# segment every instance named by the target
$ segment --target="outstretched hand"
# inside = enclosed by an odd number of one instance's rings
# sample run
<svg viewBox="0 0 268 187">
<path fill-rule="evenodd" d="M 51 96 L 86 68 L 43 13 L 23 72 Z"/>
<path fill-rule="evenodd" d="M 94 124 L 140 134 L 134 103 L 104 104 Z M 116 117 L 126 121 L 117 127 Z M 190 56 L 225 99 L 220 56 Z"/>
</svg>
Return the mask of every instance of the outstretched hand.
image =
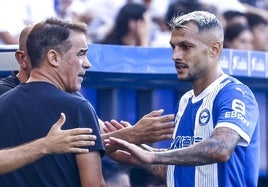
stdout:
<svg viewBox="0 0 268 187">
<path fill-rule="evenodd" d="M 117 122 L 115 119 L 110 122 L 105 122 L 106 126 L 104 129 L 106 128 L 106 133 L 102 134 L 102 139 L 104 140 L 110 137 L 114 137 L 122 139 L 134 144 L 138 145 L 152 143 L 157 142 L 162 140 L 171 139 L 173 134 L 174 128 L 174 114 L 162 115 L 164 111 L 163 109 L 159 110 L 155 110 L 143 116 L 136 124 L 132 126 L 127 122 L 123 121 Z M 109 154 L 117 150 L 117 148 L 112 146 L 108 146 L 110 147 L 106 147 L 106 153 Z M 107 126 L 108 123 L 108 128 Z"/>
<path fill-rule="evenodd" d="M 144 164 L 150 164 L 153 162 L 154 154 L 155 153 L 151 152 L 145 150 L 134 144 L 128 142 L 124 140 L 112 137 L 109 137 L 111 138 L 105 140 L 105 147 L 109 148 L 110 146 L 114 148 L 115 147 L 117 147 L 117 151 L 114 152 L 109 155 L 112 159 L 121 163 L 128 164 L 136 166 L 144 166 Z"/>
<path fill-rule="evenodd" d="M 109 122 L 110 121 L 106 121 L 105 120 L 103 129 L 104 133 L 107 133 L 122 129 L 127 127 L 131 127 L 131 124 L 129 122 L 123 121 L 122 120 L 119 122 L 113 119 Z"/>
<path fill-rule="evenodd" d="M 155 110 L 143 116 L 133 127 L 134 134 L 140 138 L 137 138 L 138 142 L 135 142 L 135 144 L 152 143 L 154 143 L 163 140 L 171 139 L 173 134 L 174 128 L 174 114 L 162 115 L 164 111 L 165 110 L 161 109 L 159 110 Z"/>
<path fill-rule="evenodd" d="M 63 125 L 66 119 L 64 113 L 61 113 L 61 115 L 58 121 L 54 124 L 53 125 L 45 138 L 45 146 L 47 149 L 47 153 L 54 153 L 58 154 L 63 153 L 87 153 L 89 149 L 85 148 L 81 148 L 83 147 L 92 146 L 95 144 L 96 137 L 95 135 L 91 135 L 92 131 L 92 129 L 88 128 L 79 128 L 64 130 L 60 130 Z"/>
</svg>

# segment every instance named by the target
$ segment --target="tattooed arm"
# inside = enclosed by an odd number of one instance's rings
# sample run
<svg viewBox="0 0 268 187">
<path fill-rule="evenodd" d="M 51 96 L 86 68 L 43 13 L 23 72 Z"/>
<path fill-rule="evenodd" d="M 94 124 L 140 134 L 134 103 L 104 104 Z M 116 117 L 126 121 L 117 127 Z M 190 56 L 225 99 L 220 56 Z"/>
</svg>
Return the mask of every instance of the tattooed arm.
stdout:
<svg viewBox="0 0 268 187">
<path fill-rule="evenodd" d="M 170 150 L 162 153 L 154 154 L 154 158 L 151 162 L 156 164 L 159 163 L 165 164 L 188 165 L 203 165 L 227 161 L 230 157 L 233 151 L 237 145 L 240 139 L 239 134 L 230 128 L 221 127 L 215 129 L 211 137 L 210 138 L 199 143 L 193 145 L 187 148 Z"/>
<path fill-rule="evenodd" d="M 169 164 L 180 165 L 203 165 L 227 161 L 240 140 L 240 136 L 233 129 L 222 127 L 220 127 L 215 129 L 212 135 L 209 139 L 205 140 L 186 148 L 170 150 L 161 152 L 147 151 L 133 144 L 127 142 L 123 140 L 115 138 L 110 138 L 106 143 L 106 145 L 113 144 L 113 146 L 117 146 L 125 152 L 119 151 L 118 156 L 128 162 L 134 164 L 144 167 L 152 173 L 163 177 L 166 173 L 166 169 L 165 165 L 171 165 Z M 144 165 L 147 164 L 164 164 L 164 166 L 158 165 Z M 121 156 L 125 153 L 125 157 Z"/>
<path fill-rule="evenodd" d="M 232 153 L 239 141 L 240 137 L 237 132 L 229 128 L 225 128 L 221 127 L 214 130 L 212 137 L 208 139 L 187 148 L 182 149 L 178 149 L 167 151 L 157 154 L 155 154 L 155 159 L 151 162 L 155 163 L 164 164 L 189 165 L 203 165 L 215 163 L 228 161 Z M 146 165 L 145 168 L 147 170 L 151 173 L 159 177 L 163 180 L 165 180 L 167 171 L 167 165 Z"/>
</svg>

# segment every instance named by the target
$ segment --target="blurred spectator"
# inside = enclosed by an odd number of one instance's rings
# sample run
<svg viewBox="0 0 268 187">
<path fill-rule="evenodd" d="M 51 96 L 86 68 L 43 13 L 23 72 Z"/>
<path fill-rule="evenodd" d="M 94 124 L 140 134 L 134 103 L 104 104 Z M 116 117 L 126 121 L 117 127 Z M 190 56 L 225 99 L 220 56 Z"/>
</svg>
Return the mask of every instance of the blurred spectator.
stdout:
<svg viewBox="0 0 268 187">
<path fill-rule="evenodd" d="M 56 8 L 57 17 L 61 19 L 68 20 L 72 20 L 72 15 L 70 11 L 69 11 L 71 6 L 73 2 L 73 0 L 54 0 L 56 1 L 55 10 Z"/>
<path fill-rule="evenodd" d="M 259 0 L 238 0 L 242 3 L 245 3 L 250 5 L 253 6 L 257 7 L 257 1 Z"/>
<path fill-rule="evenodd" d="M 246 7 L 238 0 L 229 0 L 225 1 L 211 0 L 199 0 L 200 3 L 205 3 L 210 5 L 215 6 L 220 14 L 223 12 L 231 10 L 233 10 L 241 12 L 246 12 Z"/>
<path fill-rule="evenodd" d="M 217 9 L 215 6 L 208 4 L 204 2 L 195 1 L 183 0 L 178 0 L 173 3 L 170 4 L 166 13 L 165 18 L 166 23 L 170 23 L 169 22 L 174 15 L 178 15 L 185 14 L 198 10 L 208 11 L 214 14 L 217 14 Z"/>
<path fill-rule="evenodd" d="M 254 50 L 261 51 L 268 51 L 268 21 L 261 16 L 257 14 L 251 13 L 247 13 L 249 14 L 246 14 L 249 26 L 253 35 L 253 46 Z"/>
<path fill-rule="evenodd" d="M 18 44 L 19 35 L 21 30 L 26 26 L 27 20 L 27 13 L 25 8 L 24 10 L 25 5 L 23 1 L 11 0 L 0 0 L 1 5 L 0 8 L 0 44 Z"/>
<path fill-rule="evenodd" d="M 94 16 L 90 24 L 89 25 L 89 34 L 92 38 L 93 42 L 97 43 L 101 41 L 114 24 L 116 17 L 116 16 L 121 8 L 123 6 L 129 1 L 127 0 L 88 0 L 84 5 L 86 10 L 84 11 L 89 12 L 91 12 Z"/>
<path fill-rule="evenodd" d="M 130 180 L 130 178 L 128 168 L 122 166 L 116 162 L 107 157 L 103 157 L 102 162 L 102 170 L 104 179 L 107 187 L 131 187 Z"/>
<path fill-rule="evenodd" d="M 224 28 L 224 29 L 230 25 L 237 24 L 237 23 L 244 24 L 248 24 L 246 14 L 242 12 L 234 10 L 227 10 L 229 11 L 225 11 L 221 14 L 221 18 L 220 20 Z"/>
<path fill-rule="evenodd" d="M 164 47 L 169 46 L 169 42 L 168 41 L 170 36 L 170 32 L 166 29 L 167 25 L 164 18 L 165 15 L 170 2 L 170 0 L 132 0 L 132 2 L 134 2 L 142 4 L 146 6 L 151 15 L 152 22 L 151 33 L 151 37 L 150 46 L 153 47 Z"/>
<path fill-rule="evenodd" d="M 55 0 L 19 0 L 25 2 L 25 7 L 19 7 L 20 9 L 25 8 L 27 13 L 27 21 L 28 21 L 27 25 L 33 23 L 39 22 L 49 17 L 54 17 L 56 16 L 55 5 Z M 16 16 L 16 11 L 15 14 Z M 17 0 L 16 2 L 18 2 Z"/>
<path fill-rule="evenodd" d="M 57 19 L 58 18 L 65 20 L 82 22 L 87 24 L 89 26 L 94 18 L 93 12 L 89 9 L 87 5 L 90 0 L 56 0 L 56 4 L 55 7 L 57 15 Z M 92 43 L 92 38 L 89 32 L 86 36 L 87 38 L 87 43 Z"/>
<path fill-rule="evenodd" d="M 248 25 L 237 23 L 238 24 L 234 24 L 227 26 L 224 35 L 224 48 L 238 49 L 245 50 L 252 50 L 253 48 L 253 36 Z"/>
<path fill-rule="evenodd" d="M 128 3 L 122 7 L 119 12 L 117 16 L 114 24 L 111 30 L 107 34 L 101 42 L 101 43 L 106 44 L 121 45 L 144 46 L 149 46 L 150 44 L 151 21 L 150 13 L 148 12 L 146 7 L 145 6 L 138 3 Z"/>
<path fill-rule="evenodd" d="M 9 44 L 18 44 L 18 40 L 20 32 L 25 26 L 31 23 L 37 22 L 48 17 L 55 16 L 54 4 L 54 0 L 45 0 L 47 1 L 39 0 L 0 0 L 0 5 L 1 3 L 0 10 L 0 45 Z"/>
<path fill-rule="evenodd" d="M 267 1 L 263 1 L 261 2 L 266 2 L 266 6 L 265 3 L 262 3 L 261 6 L 256 4 L 256 6 L 254 6 L 248 3 L 243 3 L 243 5 L 246 9 L 247 14 L 248 13 L 252 13 L 257 14 L 261 16 L 265 19 L 268 20 L 268 14 L 267 5 Z"/>
<path fill-rule="evenodd" d="M 217 15 L 217 11 L 216 7 L 205 3 L 201 3 L 196 0 L 190 0 L 192 1 L 186 0 L 175 0 L 177 1 L 173 1 L 168 5 L 167 10 L 163 17 L 164 18 L 158 18 L 153 21 L 158 23 L 159 29 L 154 32 L 156 33 L 153 33 L 153 38 L 151 44 L 151 46 L 156 47 L 170 47 L 169 41 L 170 37 L 170 31 L 168 25 L 169 22 L 174 15 L 176 15 L 185 14 L 193 11 L 200 10 L 209 11 Z"/>
</svg>

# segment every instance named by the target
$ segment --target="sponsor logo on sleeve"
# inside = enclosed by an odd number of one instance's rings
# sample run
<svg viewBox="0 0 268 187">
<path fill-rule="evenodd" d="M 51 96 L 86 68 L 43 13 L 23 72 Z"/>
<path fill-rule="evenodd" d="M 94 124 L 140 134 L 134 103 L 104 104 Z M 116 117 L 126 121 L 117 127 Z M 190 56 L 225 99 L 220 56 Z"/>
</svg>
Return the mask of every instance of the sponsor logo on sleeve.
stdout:
<svg viewBox="0 0 268 187">
<path fill-rule="evenodd" d="M 245 103 L 238 99 L 234 99 L 232 102 L 232 111 L 229 111 L 225 113 L 225 118 L 230 118 L 237 119 L 241 121 L 247 126 L 249 126 L 249 123 L 245 117 L 246 112 L 246 108 Z"/>
</svg>

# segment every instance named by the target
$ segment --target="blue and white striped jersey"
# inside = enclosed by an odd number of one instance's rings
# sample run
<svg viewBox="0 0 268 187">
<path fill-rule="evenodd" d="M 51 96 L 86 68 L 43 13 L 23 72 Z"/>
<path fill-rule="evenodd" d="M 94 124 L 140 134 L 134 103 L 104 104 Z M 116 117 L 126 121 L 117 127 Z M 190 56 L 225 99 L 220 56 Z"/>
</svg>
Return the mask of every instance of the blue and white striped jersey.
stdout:
<svg viewBox="0 0 268 187">
<path fill-rule="evenodd" d="M 241 140 L 228 161 L 223 163 L 218 163 L 200 166 L 190 166 L 168 165 L 167 182 L 168 187 L 235 187 L 253 187 L 257 186 L 259 167 L 259 115 L 258 106 L 252 91 L 245 85 L 236 79 L 225 74 L 216 80 L 199 95 L 195 97 L 192 90 L 184 94 L 179 103 L 175 121 L 176 125 L 171 146 L 171 149 L 178 149 L 187 147 L 206 139 L 210 137 L 214 129 L 220 127 L 227 127 L 233 129 L 241 136 Z"/>
</svg>

